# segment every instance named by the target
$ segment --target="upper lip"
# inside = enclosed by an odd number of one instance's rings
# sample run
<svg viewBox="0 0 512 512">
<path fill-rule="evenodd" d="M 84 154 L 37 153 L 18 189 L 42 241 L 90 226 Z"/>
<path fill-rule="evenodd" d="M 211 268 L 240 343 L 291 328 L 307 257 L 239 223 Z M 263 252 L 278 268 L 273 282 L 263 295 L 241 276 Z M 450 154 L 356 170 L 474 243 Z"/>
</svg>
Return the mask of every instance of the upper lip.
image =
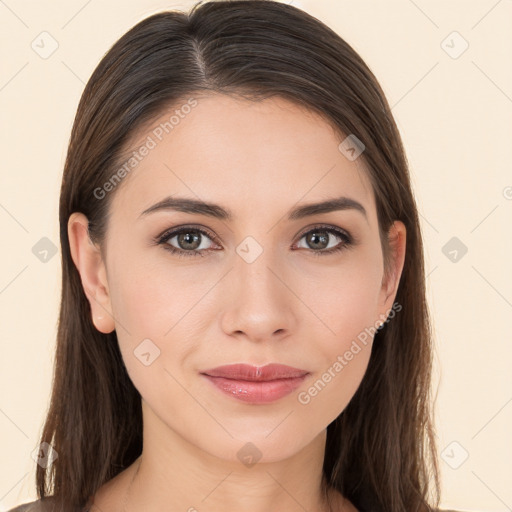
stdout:
<svg viewBox="0 0 512 512">
<path fill-rule="evenodd" d="M 235 380 L 258 381 L 269 381 L 279 379 L 293 378 L 305 376 L 309 373 L 308 371 L 285 365 L 272 363 L 262 367 L 258 367 L 246 364 L 234 364 L 221 366 L 201 372 L 202 373 L 214 377 L 222 377 Z"/>
</svg>

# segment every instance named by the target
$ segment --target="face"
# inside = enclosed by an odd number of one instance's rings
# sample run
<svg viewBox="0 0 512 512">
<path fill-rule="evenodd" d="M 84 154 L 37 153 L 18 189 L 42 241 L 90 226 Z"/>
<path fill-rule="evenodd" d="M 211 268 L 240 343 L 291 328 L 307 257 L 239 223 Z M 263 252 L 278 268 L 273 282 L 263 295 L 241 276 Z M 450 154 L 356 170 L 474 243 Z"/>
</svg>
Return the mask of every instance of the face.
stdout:
<svg viewBox="0 0 512 512">
<path fill-rule="evenodd" d="M 170 119 L 169 111 L 133 138 L 135 152 L 145 141 L 150 148 L 114 191 L 107 234 L 105 260 L 96 260 L 90 244 L 79 244 L 80 215 L 70 218 L 70 238 L 89 298 L 96 327 L 104 333 L 115 329 L 126 368 L 152 419 L 210 455 L 235 461 L 239 450 L 247 441 L 256 445 L 263 463 L 289 457 L 312 441 L 343 411 L 359 386 L 368 365 L 375 328 L 390 314 L 404 259 L 405 227 L 397 221 L 392 229 L 398 239 L 394 278 L 383 283 L 384 269 L 374 196 L 361 159 L 349 160 L 338 147 L 342 140 L 322 118 L 283 99 L 271 98 L 258 103 L 216 95 L 197 99 L 197 104 L 185 112 L 169 132 L 156 128 Z M 201 373 L 216 367 L 238 363 L 260 366 L 275 362 L 308 372 L 292 391 L 276 399 L 244 400 L 222 391 Z M 169 197 L 217 204 L 213 216 L 205 209 L 195 212 L 165 208 L 148 209 Z M 345 197 L 361 205 L 303 215 L 290 213 L 304 206 Z"/>
</svg>

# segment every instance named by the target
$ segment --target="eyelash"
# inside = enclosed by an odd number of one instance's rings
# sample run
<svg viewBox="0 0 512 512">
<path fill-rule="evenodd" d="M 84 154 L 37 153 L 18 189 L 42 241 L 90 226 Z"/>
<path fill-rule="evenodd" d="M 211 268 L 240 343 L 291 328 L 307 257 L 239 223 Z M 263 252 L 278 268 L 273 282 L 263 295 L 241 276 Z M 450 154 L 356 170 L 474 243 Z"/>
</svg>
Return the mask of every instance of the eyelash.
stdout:
<svg viewBox="0 0 512 512">
<path fill-rule="evenodd" d="M 187 251 L 179 249 L 167 243 L 172 238 L 183 233 L 195 232 L 206 236 L 217 244 L 217 239 L 214 235 L 201 228 L 189 226 L 185 226 L 175 229 L 171 229 L 156 237 L 153 242 L 159 245 L 163 245 L 164 249 L 179 257 L 196 257 L 194 256 L 204 257 L 207 250 L 189 250 Z M 326 232 L 334 234 L 344 241 L 333 248 L 326 250 L 320 250 L 306 249 L 316 256 L 323 256 L 337 253 L 349 248 L 356 243 L 353 237 L 346 232 L 331 226 L 321 225 L 317 225 L 300 235 L 299 241 L 305 236 L 315 231 Z"/>
</svg>

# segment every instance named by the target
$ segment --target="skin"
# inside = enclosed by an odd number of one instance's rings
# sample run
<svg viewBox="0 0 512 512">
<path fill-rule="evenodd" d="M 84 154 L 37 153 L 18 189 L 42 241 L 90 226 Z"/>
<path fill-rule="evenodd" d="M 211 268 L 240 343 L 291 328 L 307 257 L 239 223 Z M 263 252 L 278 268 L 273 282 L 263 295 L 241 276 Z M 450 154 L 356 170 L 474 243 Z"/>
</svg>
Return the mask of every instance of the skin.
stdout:
<svg viewBox="0 0 512 512">
<path fill-rule="evenodd" d="M 256 103 L 221 95 L 200 97 L 197 106 L 176 125 L 117 187 L 114 193 L 104 256 L 87 237 L 87 218 L 79 212 L 70 216 L 68 227 L 72 255 L 91 306 L 92 319 L 99 332 L 108 333 L 115 329 L 128 374 L 141 395 L 144 425 L 142 454 L 136 462 L 97 491 L 92 511 L 117 512 L 176 510 L 195 512 L 242 510 L 247 512 L 331 510 L 319 492 L 327 426 L 343 411 L 355 393 L 367 369 L 373 338 L 306 404 L 299 403 L 298 394 L 308 390 L 366 328 L 377 326 L 388 316 L 393 305 L 405 257 L 405 226 L 397 220 L 389 232 L 393 253 L 393 273 L 385 280 L 374 195 L 361 159 L 351 161 L 337 148 L 342 140 L 323 118 L 279 97 Z M 307 370 L 311 373 L 296 391 L 270 404 L 249 405 L 218 391 L 198 373 L 222 364 L 241 363 L 260 365 L 276 362 Z M 219 240 L 199 235 L 204 257 L 178 257 L 151 241 L 167 229 L 190 224 L 213 233 Z M 170 210 L 139 217 L 141 212 L 170 194 L 214 202 L 232 210 L 232 221 Z M 366 208 L 367 218 L 352 208 L 291 221 L 286 218 L 290 208 L 343 195 L 358 201 Z M 358 242 L 335 254 L 315 256 L 327 246 L 314 246 L 306 235 L 318 222 L 348 231 Z M 160 355 L 147 367 L 133 354 L 136 347 L 147 337 L 160 349 Z M 253 237 L 264 251 L 250 264 L 235 251 L 247 235 Z M 249 441 L 262 453 L 258 463 L 248 468 L 236 454 Z M 332 492 L 332 510 L 355 511 L 355 507 L 338 492 Z M 337 235 L 323 231 L 330 248 L 344 242 Z M 151 131 L 139 131 L 132 141 L 143 141 Z M 176 237 L 166 243 L 189 251 Z M 169 119 L 167 111 L 152 126 Z"/>
</svg>

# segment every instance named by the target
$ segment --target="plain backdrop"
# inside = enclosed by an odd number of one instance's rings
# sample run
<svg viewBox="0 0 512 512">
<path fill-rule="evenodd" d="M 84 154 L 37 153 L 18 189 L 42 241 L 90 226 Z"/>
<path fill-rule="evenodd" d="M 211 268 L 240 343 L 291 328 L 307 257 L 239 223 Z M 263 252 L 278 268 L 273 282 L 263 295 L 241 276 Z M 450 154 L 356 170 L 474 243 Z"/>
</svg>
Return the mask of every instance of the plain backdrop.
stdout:
<svg viewBox="0 0 512 512">
<path fill-rule="evenodd" d="M 289 1 L 328 24 L 364 58 L 384 89 L 403 138 L 411 168 L 413 184 L 421 216 L 426 255 L 428 295 L 433 321 L 436 346 L 434 388 L 444 507 L 470 511 L 512 511 L 512 341 L 510 331 L 512 316 L 512 157 L 512 1 L 343 0 Z M 58 220 L 58 193 L 71 127 L 83 87 L 103 55 L 118 38 L 141 19 L 164 9 L 188 10 L 193 2 L 62 0 L 50 2 L 7 0 L 0 2 L 0 72 L 1 150 L 0 223 L 2 240 L 0 286 L 0 445 L 0 511 L 36 498 L 34 479 L 36 464 L 30 455 L 36 449 L 50 395 L 61 277 Z M 37 256 L 40 244 L 55 245 L 57 252 L 43 261 Z M 40 55 L 44 36 L 46 52 L 59 45 L 51 55 Z"/>
</svg>

